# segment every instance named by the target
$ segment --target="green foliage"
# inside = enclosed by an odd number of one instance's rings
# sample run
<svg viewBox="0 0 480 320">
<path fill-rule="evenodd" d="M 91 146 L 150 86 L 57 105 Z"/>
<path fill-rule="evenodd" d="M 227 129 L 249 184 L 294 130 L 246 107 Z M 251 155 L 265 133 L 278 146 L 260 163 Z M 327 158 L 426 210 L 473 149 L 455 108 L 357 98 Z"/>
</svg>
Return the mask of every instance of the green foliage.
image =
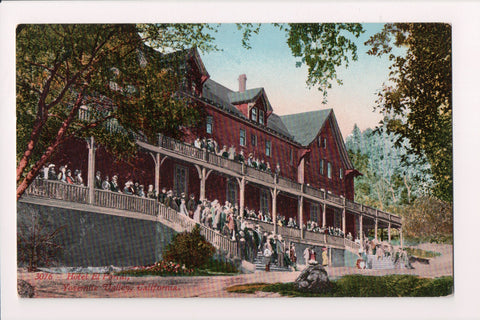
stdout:
<svg viewBox="0 0 480 320">
<path fill-rule="evenodd" d="M 403 249 L 411 256 L 414 256 L 420 258 L 433 258 L 439 256 L 441 256 L 441 254 L 437 252 L 429 251 L 416 248 L 413 248 L 407 247 Z"/>
<path fill-rule="evenodd" d="M 401 207 L 412 203 L 417 198 L 427 193 L 431 185 L 431 177 L 428 164 L 417 161 L 407 153 L 407 149 L 403 147 L 395 147 L 396 136 L 381 129 L 374 131 L 368 129 L 363 132 L 355 125 L 352 134 L 346 138 L 346 146 L 354 167 L 364 175 L 355 178 L 355 196 L 357 201 L 371 206 L 398 212 Z M 406 165 L 404 160 L 408 160 L 410 165 Z"/>
<path fill-rule="evenodd" d="M 268 285 L 260 283 L 244 285 L 227 288 L 228 292 L 236 292 L 253 293 L 260 290 L 266 292 L 277 292 L 284 296 L 301 297 L 434 297 L 451 295 L 453 292 L 453 277 L 427 278 L 420 278 L 416 276 L 405 275 L 372 276 L 354 275 L 346 275 L 337 280 L 332 281 L 332 291 L 328 293 L 317 294 L 300 292 L 295 290 L 294 283 L 277 283 Z"/>
<path fill-rule="evenodd" d="M 121 158 L 128 158 L 135 155 L 136 149 L 134 142 L 137 133 L 152 141 L 158 132 L 177 137 L 182 134 L 181 126 L 195 126 L 201 115 L 194 107 L 188 106 L 185 99 L 175 94 L 185 83 L 186 69 L 174 63 L 185 62 L 185 51 L 175 59 L 171 59 L 172 54 L 163 55 L 144 44 L 148 43 L 160 51 L 169 52 L 195 46 L 207 51 L 216 49 L 211 44 L 213 37 L 208 34 L 214 27 L 197 24 L 153 24 L 149 25 L 93 24 L 71 24 L 67 25 L 20 25 L 17 29 L 16 46 L 17 74 L 17 198 L 22 194 L 41 168 L 62 144 L 71 137 L 83 138 L 93 135 L 98 143 L 102 144 L 114 155 Z"/>
<path fill-rule="evenodd" d="M 453 209 L 452 204 L 441 200 L 431 196 L 426 196 L 416 199 L 415 202 L 410 206 L 406 207 L 403 212 L 404 220 L 404 229 L 407 237 L 415 238 L 425 240 L 431 242 L 447 242 L 452 239 L 453 231 Z"/>
<path fill-rule="evenodd" d="M 205 265 L 203 265 L 201 269 L 202 269 L 210 273 L 230 274 L 239 272 L 238 270 L 232 262 L 224 260 L 219 260 L 211 258 Z"/>
<path fill-rule="evenodd" d="M 316 87 L 324 94 L 324 102 L 326 102 L 327 90 L 332 87 L 333 80 L 338 84 L 342 84 L 341 79 L 337 78 L 337 68 L 343 65 L 347 68 L 351 60 L 356 61 L 358 57 L 357 54 L 357 47 L 353 41 L 353 37 L 357 38 L 365 31 L 360 23 L 298 23 L 280 24 L 276 23 L 275 26 L 286 33 L 287 43 L 291 51 L 293 56 L 300 59 L 296 62 L 297 68 L 305 64 L 308 70 L 306 84 L 311 87 Z M 258 34 L 261 28 L 260 24 L 248 24 L 237 24 L 237 28 L 243 32 L 242 45 L 247 49 L 251 48 L 249 40 L 253 34 Z"/>
<path fill-rule="evenodd" d="M 196 268 L 204 266 L 212 257 L 215 252 L 215 248 L 200 234 L 200 228 L 196 225 L 191 232 L 185 232 L 176 234 L 169 245 L 168 245 L 164 254 L 164 260 L 178 262 L 176 263 L 185 264 L 188 268 L 194 267 Z"/>
<path fill-rule="evenodd" d="M 166 260 L 164 260 L 157 262 L 153 265 L 136 267 L 118 272 L 119 275 L 143 276 L 147 276 L 151 275 L 156 276 L 209 276 L 232 275 L 238 273 L 238 271 L 232 263 L 227 261 L 221 261 L 210 259 L 208 262 L 200 267 L 193 267 L 189 268 L 182 264 Z"/>
<path fill-rule="evenodd" d="M 452 99 L 451 26 L 447 24 L 435 23 L 397 23 L 395 24 L 386 24 L 381 32 L 371 37 L 365 44 L 372 46 L 368 54 L 380 56 L 387 53 L 392 62 L 389 83 L 385 84 L 379 94 L 376 108 L 386 116 L 382 124 L 387 131 L 396 133 L 396 145 L 400 146 L 404 141 L 408 141 L 408 152 L 421 157 L 425 155 L 430 165 L 434 181 L 433 194 L 440 199 L 451 203 L 453 199 L 453 180 L 452 173 L 453 169 L 452 140 Z M 392 53 L 392 41 L 394 46 L 405 47 L 407 51 L 405 55 L 397 55 Z"/>
</svg>

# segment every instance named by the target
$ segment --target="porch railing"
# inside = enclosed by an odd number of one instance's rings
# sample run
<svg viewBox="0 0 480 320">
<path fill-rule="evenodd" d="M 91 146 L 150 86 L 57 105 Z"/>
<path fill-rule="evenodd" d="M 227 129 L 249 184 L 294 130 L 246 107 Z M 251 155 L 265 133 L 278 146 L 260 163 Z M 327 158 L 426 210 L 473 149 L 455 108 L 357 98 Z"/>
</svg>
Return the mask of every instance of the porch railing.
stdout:
<svg viewBox="0 0 480 320">
<path fill-rule="evenodd" d="M 155 216 L 156 214 L 156 201 L 152 199 L 136 197 L 136 196 L 101 190 L 95 190 L 95 198 L 94 205 L 108 208 L 117 209 L 140 213 Z"/>
<path fill-rule="evenodd" d="M 156 202 L 154 199 L 143 198 L 131 195 L 95 189 L 94 191 L 95 198 L 93 204 L 100 207 L 123 210 L 153 216 L 158 216 L 178 226 L 183 230 L 191 231 L 197 223 L 192 219 L 180 214 L 174 210 Z M 35 179 L 25 192 L 25 195 L 53 199 L 62 200 L 85 204 L 89 203 L 88 198 L 88 188 L 83 186 L 65 183 L 58 181 Z M 201 234 L 205 236 L 206 240 L 213 244 L 217 248 L 229 253 L 233 256 L 239 256 L 238 244 L 234 241 L 223 235 L 204 226 L 199 224 Z"/>
<path fill-rule="evenodd" d="M 187 144 L 181 141 L 165 136 L 160 136 L 160 147 L 173 151 L 187 157 L 193 158 L 204 161 L 211 164 L 219 167 L 226 168 L 238 174 L 243 174 L 252 178 L 271 183 L 275 183 L 275 176 L 271 173 L 261 171 L 252 167 L 244 166 L 242 171 L 242 164 L 238 162 L 221 157 L 214 154 Z M 375 209 L 367 206 L 363 206 L 360 204 L 329 193 L 325 193 L 325 191 L 305 185 L 303 187 L 303 193 L 318 198 L 319 201 L 326 200 L 341 206 L 345 205 L 346 208 L 360 212 L 371 218 L 377 218 L 377 213 Z M 302 185 L 295 181 L 279 176 L 276 182 L 279 186 L 292 189 L 293 191 L 302 192 Z M 401 224 L 401 217 L 391 214 L 379 211 L 379 217 L 387 219 L 392 222 Z"/>
<path fill-rule="evenodd" d="M 63 200 L 81 203 L 88 203 L 88 188 L 80 185 L 68 184 L 63 182 L 39 179 L 35 179 L 27 189 L 25 192 L 25 195 L 35 196 L 48 198 L 52 199 Z"/>
</svg>

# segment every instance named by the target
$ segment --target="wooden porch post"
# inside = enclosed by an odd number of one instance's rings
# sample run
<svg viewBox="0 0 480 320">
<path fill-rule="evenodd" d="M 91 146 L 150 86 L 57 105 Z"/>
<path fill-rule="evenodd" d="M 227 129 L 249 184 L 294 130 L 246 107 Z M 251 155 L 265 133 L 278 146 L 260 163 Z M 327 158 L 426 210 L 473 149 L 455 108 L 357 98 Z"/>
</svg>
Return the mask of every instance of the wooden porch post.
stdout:
<svg viewBox="0 0 480 320">
<path fill-rule="evenodd" d="M 389 221 L 388 226 L 388 241 L 390 244 L 391 240 L 391 224 Z"/>
<path fill-rule="evenodd" d="M 212 170 L 208 170 L 208 172 L 205 167 L 200 167 L 199 165 L 195 165 L 196 168 L 199 176 L 200 184 L 200 191 L 199 200 L 202 201 L 206 199 L 205 197 L 206 187 L 206 181 L 208 178 L 208 177 Z"/>
<path fill-rule="evenodd" d="M 240 191 L 239 200 L 239 205 L 240 215 L 243 219 L 244 215 L 244 211 L 245 193 L 245 179 L 243 176 L 240 180 L 240 178 L 236 178 L 239 185 L 239 193 Z"/>
<path fill-rule="evenodd" d="M 375 218 L 375 240 L 378 240 L 378 220 L 379 219 Z"/>
<path fill-rule="evenodd" d="M 363 214 L 361 213 L 359 218 L 360 222 L 359 221 L 360 225 L 360 235 L 359 240 L 360 238 L 360 243 L 362 250 L 364 249 L 363 242 Z"/>
<path fill-rule="evenodd" d="M 402 228 L 399 228 L 400 238 L 400 248 L 403 248 L 403 239 Z"/>
<path fill-rule="evenodd" d="M 343 198 L 343 202 L 342 219 L 342 231 L 344 235 L 344 239 L 346 236 L 346 211 L 345 198 Z"/>
<path fill-rule="evenodd" d="M 277 204 L 276 202 L 278 193 L 276 185 L 272 191 L 272 189 L 270 190 L 272 197 L 272 218 L 274 226 L 273 229 L 273 233 L 276 234 L 277 234 L 277 228 L 278 230 L 277 221 Z"/>
<path fill-rule="evenodd" d="M 93 135 L 87 142 L 89 152 L 88 153 L 88 163 L 87 182 L 89 190 L 88 191 L 89 196 L 88 199 L 89 203 L 92 204 L 94 203 L 94 199 L 95 177 L 95 143 Z"/>
<path fill-rule="evenodd" d="M 300 196 L 298 199 L 298 216 L 300 229 L 301 239 L 305 238 L 304 237 L 304 233 L 302 227 L 301 228 L 303 221 L 303 196 Z"/>
<path fill-rule="evenodd" d="M 327 206 L 326 208 L 326 204 L 324 201 L 322 208 L 323 209 L 322 216 L 322 228 L 325 228 L 326 226 L 326 212 Z"/>
</svg>

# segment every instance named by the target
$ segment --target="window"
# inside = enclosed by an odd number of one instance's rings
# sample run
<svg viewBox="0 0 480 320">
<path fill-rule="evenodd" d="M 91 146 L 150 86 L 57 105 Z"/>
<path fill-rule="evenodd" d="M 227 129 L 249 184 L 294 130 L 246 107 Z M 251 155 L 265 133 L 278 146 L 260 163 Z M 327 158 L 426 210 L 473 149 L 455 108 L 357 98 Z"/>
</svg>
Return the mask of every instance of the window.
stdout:
<svg viewBox="0 0 480 320">
<path fill-rule="evenodd" d="M 322 138 L 322 148 L 326 149 L 327 143 L 327 139 L 326 138 Z"/>
<path fill-rule="evenodd" d="M 327 169 L 327 175 L 330 180 L 332 177 L 332 166 L 330 162 L 328 162 Z"/>
<path fill-rule="evenodd" d="M 174 191 L 178 196 L 182 193 L 188 194 L 187 189 L 188 173 L 188 169 L 185 167 L 178 165 L 175 166 L 174 187 Z"/>
<path fill-rule="evenodd" d="M 311 204 L 310 209 L 310 220 L 315 221 L 313 222 L 319 223 L 319 208 L 318 204 Z"/>
<path fill-rule="evenodd" d="M 344 168 L 340 168 L 339 171 L 339 178 L 342 179 L 344 178 L 343 169 Z"/>
<path fill-rule="evenodd" d="M 264 112 L 263 110 L 259 110 L 259 117 L 258 121 L 260 124 L 264 124 Z"/>
<path fill-rule="evenodd" d="M 272 156 L 271 155 L 271 141 L 269 141 L 267 140 L 265 144 L 265 155 L 268 157 Z"/>
<path fill-rule="evenodd" d="M 240 144 L 241 146 L 245 146 L 246 144 L 246 134 L 244 129 L 240 129 Z"/>
<path fill-rule="evenodd" d="M 235 180 L 229 180 L 227 183 L 227 189 L 226 200 L 233 204 L 233 205 L 237 203 L 237 184 Z"/>
<path fill-rule="evenodd" d="M 290 161 L 290 165 L 293 165 L 294 160 L 293 157 L 293 149 L 290 149 L 289 155 L 290 153 L 289 157 Z"/>
<path fill-rule="evenodd" d="M 257 136 L 253 134 L 251 134 L 251 142 L 252 146 L 256 146 L 257 144 Z"/>
<path fill-rule="evenodd" d="M 321 175 L 324 175 L 324 160 L 322 159 L 320 159 L 319 167 L 319 171 Z"/>
<path fill-rule="evenodd" d="M 268 212 L 269 212 L 269 191 L 264 189 L 261 189 L 260 196 L 260 209 L 264 214 Z"/>
<path fill-rule="evenodd" d="M 252 108 L 251 111 L 251 120 L 256 121 L 254 122 L 258 122 L 257 113 L 257 108 Z"/>
<path fill-rule="evenodd" d="M 213 117 L 211 116 L 207 116 L 206 123 L 206 133 L 208 134 L 212 134 L 213 130 Z"/>
</svg>

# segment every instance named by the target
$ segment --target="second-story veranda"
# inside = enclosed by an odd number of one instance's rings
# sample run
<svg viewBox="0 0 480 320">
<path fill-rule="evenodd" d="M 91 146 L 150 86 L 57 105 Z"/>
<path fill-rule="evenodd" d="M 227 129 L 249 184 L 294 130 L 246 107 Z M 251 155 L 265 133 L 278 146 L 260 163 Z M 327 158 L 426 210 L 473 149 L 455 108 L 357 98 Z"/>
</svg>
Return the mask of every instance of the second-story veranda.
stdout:
<svg viewBox="0 0 480 320">
<path fill-rule="evenodd" d="M 174 139 L 159 134 L 158 145 L 153 145 L 141 140 L 137 141 L 138 146 L 149 153 L 154 161 L 155 167 L 154 172 L 155 190 L 161 189 L 160 183 L 164 180 L 162 174 L 172 175 L 172 167 L 167 169 L 164 165 L 169 161 L 174 164 L 180 164 L 180 167 L 193 167 L 196 173 L 196 177 L 191 177 L 190 182 L 198 182 L 198 186 L 192 186 L 192 190 L 198 190 L 199 198 L 212 200 L 217 195 L 225 195 L 218 200 L 231 200 L 239 205 L 240 214 L 244 213 L 246 205 L 254 203 L 248 198 L 262 198 L 261 193 L 269 195 L 268 204 L 259 204 L 268 209 L 275 222 L 280 214 L 286 218 L 293 217 L 303 225 L 306 221 L 316 219 L 320 227 L 339 227 L 345 236 L 350 232 L 354 238 L 362 240 L 372 229 L 374 237 L 378 238 L 379 229 L 386 229 L 389 241 L 391 237 L 391 228 L 397 229 L 401 236 L 401 217 L 364 205 L 316 188 L 287 179 L 283 176 L 255 169 L 242 162 L 234 161 Z M 293 213 L 290 206 L 283 206 L 278 204 L 287 204 L 295 201 L 296 209 Z M 312 208 L 320 208 L 318 217 L 312 217 Z M 278 232 L 279 225 L 275 223 L 271 227 L 274 233 Z M 208 192 L 213 189 L 219 191 L 215 195 Z M 310 208 L 310 213 L 305 212 L 306 203 Z M 261 209 L 252 205 L 249 209 Z M 228 198 L 229 194 L 233 194 L 234 198 Z M 304 235 L 300 232 L 300 238 Z M 170 171 L 165 173 L 164 169 Z M 223 184 L 218 182 L 223 180 Z M 235 191 L 230 190 L 235 187 Z"/>
</svg>

